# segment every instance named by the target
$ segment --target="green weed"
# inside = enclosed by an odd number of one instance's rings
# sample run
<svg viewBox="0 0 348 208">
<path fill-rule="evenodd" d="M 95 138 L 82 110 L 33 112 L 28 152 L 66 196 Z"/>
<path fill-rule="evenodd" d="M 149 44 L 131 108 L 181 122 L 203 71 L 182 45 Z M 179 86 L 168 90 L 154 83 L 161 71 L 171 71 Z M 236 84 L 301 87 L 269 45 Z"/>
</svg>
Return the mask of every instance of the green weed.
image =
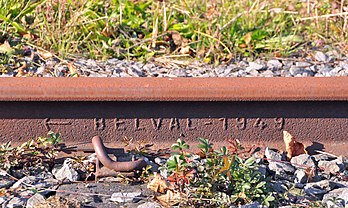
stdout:
<svg viewBox="0 0 348 208">
<path fill-rule="evenodd" d="M 175 190 L 179 190 L 187 195 L 186 205 L 192 205 L 196 207 L 214 206 L 225 207 L 232 205 L 236 205 L 245 204 L 257 201 L 267 206 L 273 205 L 275 199 L 267 186 L 267 179 L 256 170 L 255 161 L 253 157 L 247 159 L 243 159 L 237 154 L 238 150 L 231 148 L 223 147 L 219 150 L 214 150 L 212 145 L 207 139 L 199 138 L 200 143 L 197 147 L 201 150 L 196 154 L 190 153 L 188 144 L 179 139 L 172 147 L 175 150 L 180 150 L 177 154 L 172 155 L 167 162 L 168 163 L 160 169 L 168 174 L 167 181 L 171 182 Z M 243 146 L 239 146 L 238 149 L 241 150 Z"/>
<path fill-rule="evenodd" d="M 113 0 L 108 2 L 100 0 L 32 0 L 28 1 L 20 0 L 9 1 L 0 0 L 0 44 L 17 37 L 21 38 L 22 45 L 27 43 L 49 51 L 60 57 L 67 58 L 81 57 L 92 58 L 108 58 L 112 57 L 143 60 L 143 62 L 153 57 L 167 57 L 185 59 L 199 59 L 208 63 L 220 63 L 229 60 L 238 55 L 251 56 L 279 56 L 296 50 L 303 46 L 300 44 L 309 41 L 315 46 L 319 46 L 323 43 L 334 43 L 346 50 L 347 30 L 347 3 L 332 0 L 303 2 L 295 0 L 285 1 L 254 1 L 244 0 L 240 1 L 210 0 L 197 1 L 193 0 L 178 1 L 170 0 L 165 1 L 149 0 Z"/>
<path fill-rule="evenodd" d="M 57 151 L 58 145 L 61 141 L 61 137 L 59 133 L 55 133 L 50 131 L 45 137 L 38 137 L 35 139 L 30 140 L 17 147 L 13 147 L 10 142 L 0 145 L 0 169 L 8 170 L 12 168 L 22 168 L 44 164 L 48 165 L 52 165 L 57 155 Z"/>
</svg>

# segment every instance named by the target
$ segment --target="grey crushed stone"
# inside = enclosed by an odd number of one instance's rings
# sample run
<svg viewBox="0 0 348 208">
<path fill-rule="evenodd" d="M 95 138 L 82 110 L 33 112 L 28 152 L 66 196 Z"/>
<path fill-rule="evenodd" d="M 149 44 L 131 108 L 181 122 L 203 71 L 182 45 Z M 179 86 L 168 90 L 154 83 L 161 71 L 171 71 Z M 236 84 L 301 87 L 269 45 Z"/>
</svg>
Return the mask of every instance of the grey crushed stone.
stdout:
<svg viewBox="0 0 348 208">
<path fill-rule="evenodd" d="M 28 208 L 32 208 L 36 207 L 41 204 L 46 202 L 45 201 L 45 200 L 44 196 L 38 193 L 35 194 L 27 200 L 26 207 Z"/>
<path fill-rule="evenodd" d="M 110 201 L 122 203 L 126 203 L 131 202 L 136 203 L 140 201 L 142 196 L 142 193 L 137 191 L 135 192 L 121 192 L 113 193 L 111 196 Z"/>
<path fill-rule="evenodd" d="M 322 169 L 323 169 L 326 174 L 335 174 L 343 170 L 343 165 L 342 163 L 338 163 L 335 161 L 319 161 L 318 163 L 318 167 Z"/>
<path fill-rule="evenodd" d="M 78 181 L 80 178 L 78 172 L 72 167 L 71 160 L 72 159 L 68 158 L 64 161 L 63 165 L 59 164 L 56 164 L 52 171 L 53 174 L 55 178 L 62 181 L 65 180 L 65 179 L 73 182 L 74 181 Z"/>
<path fill-rule="evenodd" d="M 293 167 L 285 158 L 285 154 L 268 148 L 266 148 L 262 155 L 257 161 L 257 166 L 260 173 L 265 176 L 270 178 L 269 185 L 273 194 L 282 194 L 287 193 L 288 198 L 284 199 L 280 198 L 279 207 L 285 207 L 290 205 L 308 205 L 308 200 L 315 201 L 320 201 L 324 204 L 330 207 L 345 207 L 348 203 L 348 180 L 343 177 L 348 174 L 346 157 L 332 157 L 322 154 L 312 156 L 305 154 L 297 156 L 292 158 Z M 70 201 L 77 201 L 87 207 L 148 207 L 159 207 L 161 206 L 152 200 L 156 193 L 146 188 L 147 184 L 134 184 L 136 185 L 122 183 L 118 180 L 111 180 L 116 178 L 111 177 L 95 182 L 92 181 L 86 182 L 81 181 L 74 183 L 67 181 L 57 185 L 57 181 L 50 172 L 44 171 L 34 176 L 25 176 L 14 184 L 11 187 L 17 191 L 16 195 L 0 197 L 0 206 L 10 207 L 29 206 L 34 202 L 39 203 L 49 196 L 44 192 L 38 192 L 43 195 L 41 196 L 29 189 L 33 187 L 39 190 L 48 188 L 53 189 L 57 189 L 56 196 L 61 197 Z M 319 169 L 318 164 L 323 161 L 342 165 L 338 172 L 334 174 L 326 174 L 325 170 Z M 148 162 L 164 164 L 167 159 L 158 157 L 153 159 L 147 158 Z M 201 159 L 198 154 L 192 157 L 194 163 L 204 163 L 207 159 Z M 308 167 L 315 169 L 310 178 L 305 171 Z M 260 204 L 253 202 L 243 206 L 246 207 L 260 207 Z M 288 164 L 294 171 L 289 171 L 287 166 L 279 164 Z M 87 161 L 93 160 L 96 155 L 91 155 Z M 6 178 L 6 174 L 1 174 L 0 179 Z M 277 170 L 271 170 L 275 163 Z M 162 171 L 161 175 L 166 175 Z M 336 202 L 337 198 L 342 198 Z M 267 159 L 263 159 L 265 155 Z"/>
<path fill-rule="evenodd" d="M 290 160 L 291 164 L 295 167 L 299 167 L 300 168 L 304 166 L 312 168 L 316 167 L 315 166 L 315 164 L 311 156 L 306 154 L 301 154 L 303 155 L 296 156 L 290 159 L 292 160 Z"/>
<path fill-rule="evenodd" d="M 333 190 L 326 194 L 324 196 L 322 200 L 323 204 L 327 206 L 328 207 L 343 208 L 347 206 L 348 204 L 348 188 L 340 188 Z"/>
<path fill-rule="evenodd" d="M 320 51 L 318 51 L 315 53 L 315 57 L 314 57 L 317 61 L 322 62 L 327 62 L 329 58 L 326 54 Z"/>
<path fill-rule="evenodd" d="M 10 187 L 15 183 L 14 179 L 10 178 L 11 177 L 4 175 L 6 176 L 2 176 L 0 182 L 0 189 L 5 188 L 6 188 L 6 189 Z"/>
<path fill-rule="evenodd" d="M 191 63 L 184 61 L 173 60 L 159 61 L 159 59 L 155 59 L 146 63 L 135 61 L 121 60 L 113 58 L 104 61 L 80 58 L 76 58 L 65 62 L 61 62 L 57 59 L 53 58 L 46 60 L 42 60 L 24 70 L 33 74 L 33 76 L 46 77 L 52 77 L 57 76 L 59 77 L 70 76 L 69 71 L 68 63 L 75 67 L 78 74 L 82 77 L 304 77 L 313 76 L 317 77 L 344 76 L 348 76 L 348 57 L 335 49 L 327 51 L 311 51 L 309 55 L 304 57 L 276 58 L 257 58 L 250 61 L 248 57 L 231 60 L 229 63 L 223 63 L 217 66 L 202 63 L 198 61 L 192 61 Z M 18 70 L 14 69 L 0 75 L 0 77 L 11 77 L 17 75 Z M 29 64 L 33 60 L 27 60 Z"/>
<path fill-rule="evenodd" d="M 295 174 L 295 183 L 298 183 L 303 184 L 307 182 L 308 181 L 308 177 L 304 170 L 303 170 L 297 169 L 299 170 L 296 170 L 294 174 Z"/>
<path fill-rule="evenodd" d="M 147 184 L 133 185 L 124 184 L 120 183 L 95 183 L 91 182 L 93 183 L 88 183 L 88 187 L 83 183 L 77 183 L 61 185 L 58 189 L 61 192 L 57 192 L 57 196 L 63 197 L 69 200 L 73 200 L 74 199 L 84 203 L 86 206 L 97 207 L 101 207 L 108 208 L 124 206 L 125 207 L 136 207 L 142 203 L 149 201 L 147 198 L 153 195 L 153 192 L 146 188 Z M 119 195 L 124 195 L 124 193 L 136 193 L 136 196 L 142 195 L 138 197 L 136 201 L 133 201 L 133 198 L 137 198 L 135 196 L 131 197 L 132 200 L 126 200 L 130 198 L 123 198 L 125 199 L 124 203 L 118 203 L 121 197 L 117 198 L 118 199 L 112 202 L 112 196 L 114 193 L 114 200 Z M 82 195 L 81 194 L 75 195 L 70 193 L 72 192 L 84 193 L 88 193 L 91 195 Z M 63 191 L 69 191 L 66 193 Z"/>
<path fill-rule="evenodd" d="M 163 207 L 159 204 L 154 202 L 146 202 L 142 204 L 141 203 L 138 207 L 137 205 L 137 208 L 161 208 Z"/>
</svg>

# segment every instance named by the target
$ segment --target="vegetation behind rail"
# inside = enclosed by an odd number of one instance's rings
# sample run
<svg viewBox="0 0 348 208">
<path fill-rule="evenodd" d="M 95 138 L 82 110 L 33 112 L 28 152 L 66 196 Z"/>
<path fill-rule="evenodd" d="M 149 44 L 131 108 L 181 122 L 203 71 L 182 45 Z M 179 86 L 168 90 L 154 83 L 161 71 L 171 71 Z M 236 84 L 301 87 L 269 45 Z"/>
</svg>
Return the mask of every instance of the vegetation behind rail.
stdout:
<svg viewBox="0 0 348 208">
<path fill-rule="evenodd" d="M 29 45 L 43 51 L 47 51 L 61 58 L 68 58 L 81 57 L 103 59 L 114 57 L 140 60 L 145 61 L 155 57 L 175 59 L 198 59 L 205 62 L 218 64 L 237 56 L 283 56 L 307 46 L 318 47 L 328 44 L 339 47 L 342 51 L 346 51 L 348 2 L 344 1 L 322 0 L 305 1 L 293 0 L 286 1 L 274 0 L 254 1 L 242 0 L 238 1 L 216 0 L 184 0 L 180 1 L 170 0 L 161 1 L 151 0 L 114 0 L 110 1 L 94 0 L 0 0 L 0 53 L 8 55 L 15 55 L 25 47 Z"/>
</svg>

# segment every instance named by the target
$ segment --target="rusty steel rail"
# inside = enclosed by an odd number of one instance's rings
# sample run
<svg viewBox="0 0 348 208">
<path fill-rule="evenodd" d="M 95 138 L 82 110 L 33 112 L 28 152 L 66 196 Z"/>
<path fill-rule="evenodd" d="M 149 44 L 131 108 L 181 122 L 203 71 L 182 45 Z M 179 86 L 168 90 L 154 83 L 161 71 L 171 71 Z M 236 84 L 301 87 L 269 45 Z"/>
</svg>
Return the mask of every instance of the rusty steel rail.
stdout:
<svg viewBox="0 0 348 208">
<path fill-rule="evenodd" d="M 63 135 L 64 142 L 68 143 L 91 142 L 91 138 L 97 135 L 107 142 L 109 146 L 122 147 L 124 138 L 133 138 L 133 142 L 140 141 L 153 142 L 159 148 L 163 148 L 181 138 L 191 143 L 195 142 L 197 137 L 206 137 L 216 144 L 222 144 L 226 138 L 237 138 L 246 143 L 277 148 L 285 150 L 282 138 L 282 131 L 286 130 L 310 148 L 322 150 L 334 154 L 348 154 L 348 77 L 338 77 L 334 78 L 1 78 L 0 85 L 0 142 L 12 141 L 21 142 L 37 136 L 45 135 L 49 130 L 58 131 Z"/>
<path fill-rule="evenodd" d="M 327 101 L 348 100 L 348 83 L 346 77 L 324 78 L 315 78 L 312 77 L 308 78 L 74 78 L 70 79 L 64 78 L 1 78 L 0 87 L 0 101 L 317 101 Z"/>
</svg>

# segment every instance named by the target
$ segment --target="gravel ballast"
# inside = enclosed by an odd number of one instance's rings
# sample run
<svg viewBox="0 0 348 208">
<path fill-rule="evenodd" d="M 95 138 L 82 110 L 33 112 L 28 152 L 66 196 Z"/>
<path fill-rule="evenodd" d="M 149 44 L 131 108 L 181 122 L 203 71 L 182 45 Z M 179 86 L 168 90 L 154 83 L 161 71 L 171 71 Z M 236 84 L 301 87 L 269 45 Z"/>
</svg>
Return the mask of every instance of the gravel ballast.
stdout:
<svg viewBox="0 0 348 208">
<path fill-rule="evenodd" d="M 121 60 L 114 58 L 103 61 L 90 59 L 76 58 L 70 61 L 60 60 L 54 57 L 45 60 L 36 55 L 31 55 L 20 61 L 22 65 L 18 67 L 7 65 L 6 67 L 10 69 L 0 75 L 0 77 L 28 76 L 51 77 L 81 76 L 82 77 L 321 77 L 344 76 L 348 76 L 348 57 L 334 50 L 325 52 L 319 51 L 312 51 L 304 55 L 285 58 L 258 58 L 254 59 L 248 58 L 236 58 L 216 66 L 198 61 L 190 61 L 174 60 L 159 58 L 155 58 L 146 63 L 135 61 Z"/>
</svg>

